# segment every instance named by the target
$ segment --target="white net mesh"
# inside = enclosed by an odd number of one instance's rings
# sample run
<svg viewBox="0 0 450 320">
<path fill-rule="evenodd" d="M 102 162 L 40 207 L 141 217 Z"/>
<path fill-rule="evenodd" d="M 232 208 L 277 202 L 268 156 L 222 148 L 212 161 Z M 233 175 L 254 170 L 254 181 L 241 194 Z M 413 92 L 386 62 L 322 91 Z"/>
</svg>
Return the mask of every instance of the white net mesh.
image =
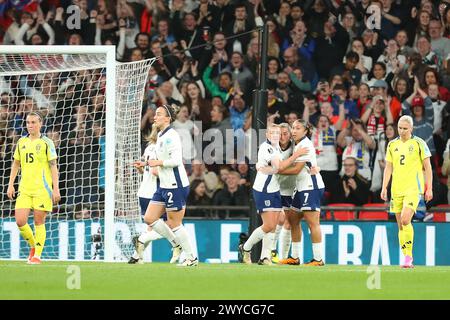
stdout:
<svg viewBox="0 0 450 320">
<path fill-rule="evenodd" d="M 115 260 L 127 260 L 133 252 L 132 240 L 132 236 L 137 234 L 141 231 L 135 228 L 141 224 L 141 217 L 137 195 L 141 178 L 136 169 L 131 166 L 132 162 L 141 157 L 140 136 L 140 124 L 142 105 L 147 77 L 150 67 L 154 60 L 146 60 L 137 62 L 121 64 L 117 66 L 116 79 L 117 84 L 116 89 L 116 105 L 121 107 L 116 109 L 116 145 L 122 147 L 116 149 L 115 157 L 116 163 L 117 176 L 115 188 L 115 210 L 116 242 L 118 246 L 115 251 Z"/>
<path fill-rule="evenodd" d="M 115 213 L 117 246 L 114 255 L 119 260 L 130 255 L 131 247 L 130 236 L 135 233 L 135 225 L 141 221 L 136 195 L 140 179 L 129 164 L 140 157 L 140 117 L 145 84 L 149 68 L 153 60 L 116 65 L 116 132 L 106 132 L 105 125 L 107 108 L 105 95 L 106 81 L 105 54 L 1 54 L 0 59 L 0 182 L 2 189 L 0 205 L 0 259 L 21 259 L 28 255 L 27 244 L 21 239 L 14 217 L 14 201 L 8 200 L 6 194 L 15 147 L 19 138 L 26 134 L 25 116 L 32 110 L 39 110 L 45 117 L 42 133 L 53 140 L 57 149 L 60 180 L 61 201 L 46 218 L 47 239 L 43 253 L 43 259 L 74 259 L 78 260 L 103 259 L 105 191 L 105 142 L 109 134 L 116 134 L 116 194 Z M 33 229 L 32 214 L 28 222 Z M 18 191 L 20 173 L 15 186 Z"/>
<path fill-rule="evenodd" d="M 0 74 L 6 74 L 10 76 L 27 74 L 31 73 L 35 74 L 46 73 L 50 71 L 54 71 L 65 72 L 99 68 L 104 68 L 106 63 L 105 54 L 19 54 L 0 54 Z"/>
</svg>

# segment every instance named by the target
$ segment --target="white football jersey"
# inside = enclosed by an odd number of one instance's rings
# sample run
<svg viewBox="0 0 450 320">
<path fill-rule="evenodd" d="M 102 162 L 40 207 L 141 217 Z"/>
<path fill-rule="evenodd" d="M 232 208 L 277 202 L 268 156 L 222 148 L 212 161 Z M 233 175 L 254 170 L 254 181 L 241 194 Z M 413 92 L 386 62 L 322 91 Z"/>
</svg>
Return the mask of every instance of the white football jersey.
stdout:
<svg viewBox="0 0 450 320">
<path fill-rule="evenodd" d="M 258 171 L 253 185 L 253 189 L 260 192 L 270 193 L 279 192 L 280 188 L 277 175 L 268 175 Z M 257 166 L 260 167 L 271 166 L 272 160 L 276 158 L 281 159 L 281 153 L 279 147 L 273 147 L 267 139 L 265 142 L 261 144 L 258 151 L 258 155 Z"/>
<path fill-rule="evenodd" d="M 288 175 L 278 174 L 278 179 L 280 186 L 280 194 L 283 196 L 292 196 L 294 192 L 296 184 L 296 175 Z M 295 145 L 292 141 L 291 141 L 287 149 L 285 150 L 280 150 L 281 152 L 281 160 L 285 160 L 292 156 Z"/>
<path fill-rule="evenodd" d="M 153 195 L 157 188 L 157 181 L 158 177 L 157 177 L 151 173 L 151 168 L 149 166 L 145 166 L 143 175 L 142 179 L 137 195 L 142 198 L 151 199 Z M 143 161 L 147 162 L 149 160 L 153 160 L 157 159 L 156 152 L 156 144 L 149 144 L 146 148 L 143 155 Z"/>
<path fill-rule="evenodd" d="M 302 156 L 296 159 L 295 162 L 307 162 L 303 168 L 296 177 L 296 191 L 313 190 L 325 188 L 324 187 L 323 179 L 319 173 L 315 175 L 310 175 L 310 168 L 317 165 L 316 153 L 314 146 L 312 142 L 308 137 L 305 137 L 295 146 L 294 151 L 304 147 L 308 148 L 308 154 Z"/>
<path fill-rule="evenodd" d="M 163 160 L 163 166 L 158 166 L 158 174 L 161 188 L 168 189 L 175 189 L 189 186 L 189 182 L 186 171 L 183 164 L 182 155 L 182 147 L 181 140 L 177 132 L 170 126 L 159 133 L 157 141 L 156 150 L 157 160 Z"/>
</svg>

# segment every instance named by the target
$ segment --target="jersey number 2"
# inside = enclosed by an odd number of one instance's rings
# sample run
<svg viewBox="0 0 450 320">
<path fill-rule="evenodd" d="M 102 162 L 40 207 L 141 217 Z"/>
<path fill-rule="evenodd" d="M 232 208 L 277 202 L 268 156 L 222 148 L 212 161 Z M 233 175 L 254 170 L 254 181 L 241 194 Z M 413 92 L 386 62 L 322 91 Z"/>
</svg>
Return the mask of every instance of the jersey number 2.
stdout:
<svg viewBox="0 0 450 320">
<path fill-rule="evenodd" d="M 26 163 L 33 163 L 34 161 L 33 153 L 26 153 Z"/>
<path fill-rule="evenodd" d="M 401 165 L 405 165 L 404 161 L 405 159 L 405 155 L 401 155 L 400 158 L 400 163 Z"/>
<path fill-rule="evenodd" d="M 169 192 L 167 193 L 168 197 L 168 202 L 169 204 L 173 203 L 173 198 L 172 200 L 173 196 L 173 193 L 171 192 Z"/>
</svg>

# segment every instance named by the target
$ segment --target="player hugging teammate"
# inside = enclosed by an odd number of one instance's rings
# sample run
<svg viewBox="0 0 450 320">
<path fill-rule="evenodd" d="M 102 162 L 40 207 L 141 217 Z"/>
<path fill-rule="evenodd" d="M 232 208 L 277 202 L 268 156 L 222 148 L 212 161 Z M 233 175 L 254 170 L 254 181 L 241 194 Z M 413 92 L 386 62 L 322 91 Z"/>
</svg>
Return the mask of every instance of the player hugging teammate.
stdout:
<svg viewBox="0 0 450 320">
<path fill-rule="evenodd" d="M 320 222 L 320 201 L 324 192 L 324 184 L 318 168 L 314 146 L 309 137 L 311 133 L 311 125 L 303 120 L 298 120 L 293 123 L 292 136 L 295 147 L 291 149 L 288 142 L 289 128 L 286 124 L 269 126 L 267 133 L 268 140 L 261 145 L 258 152 L 258 161 L 256 166 L 258 171 L 253 188 L 256 206 L 263 220 L 263 225 L 255 230 L 246 242 L 239 247 L 240 254 L 244 263 L 251 264 L 250 253 L 251 249 L 258 241 L 263 240 L 263 248 L 259 264 L 272 264 L 270 252 L 275 241 L 274 237 L 277 233 L 276 226 L 284 222 L 280 215 L 282 207 L 286 210 L 285 214 L 291 231 L 292 243 L 292 255 L 279 261 L 280 264 L 289 264 L 296 265 L 300 264 L 301 232 L 300 222 L 304 217 L 310 230 L 313 249 L 313 259 L 304 265 L 313 266 L 323 266 Z M 291 195 L 286 194 L 293 182 L 284 176 L 295 176 L 295 189 Z M 281 187 L 283 191 L 283 205 L 281 201 L 280 188 L 280 177 L 283 184 L 289 185 Z M 287 255 L 288 247 L 288 241 L 284 238 L 282 247 L 287 247 L 284 251 L 284 255 Z M 284 132 L 284 137 L 281 142 L 281 147 L 285 150 L 281 155 L 280 143 L 281 127 Z"/>
</svg>

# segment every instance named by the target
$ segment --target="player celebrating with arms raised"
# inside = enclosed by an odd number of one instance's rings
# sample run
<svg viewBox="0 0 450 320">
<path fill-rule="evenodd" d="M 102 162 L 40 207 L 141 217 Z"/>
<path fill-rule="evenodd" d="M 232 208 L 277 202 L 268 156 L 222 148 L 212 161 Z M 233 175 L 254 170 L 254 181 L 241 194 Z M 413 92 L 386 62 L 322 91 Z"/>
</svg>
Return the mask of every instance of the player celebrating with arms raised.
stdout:
<svg viewBox="0 0 450 320">
<path fill-rule="evenodd" d="M 387 186 L 392 176 L 390 211 L 395 213 L 399 229 L 398 233 L 400 246 L 405 257 L 404 268 L 413 268 L 413 260 L 412 253 L 414 232 L 411 221 L 416 210 L 421 196 L 425 193 L 425 201 L 429 201 L 433 198 L 432 189 L 432 170 L 430 160 L 431 154 L 425 141 L 418 137 L 412 135 L 413 125 L 413 121 L 412 117 L 405 115 L 400 118 L 398 124 L 399 137 L 389 142 L 386 154 L 386 165 L 384 173 L 381 195 L 382 200 L 387 201 Z M 425 186 L 424 179 L 423 168 L 425 171 Z"/>
<path fill-rule="evenodd" d="M 53 203 L 57 203 L 60 199 L 59 182 L 57 164 L 57 156 L 54 144 L 48 137 L 43 136 L 40 132 L 43 122 L 42 116 L 36 112 L 30 112 L 26 118 L 26 124 L 28 135 L 19 139 L 14 154 L 14 160 L 11 171 L 7 193 L 8 198 L 12 200 L 15 194 L 14 182 L 19 171 L 21 168 L 21 177 L 19 185 L 19 191 L 15 207 L 15 216 L 18 227 L 22 236 L 27 242 L 31 248 L 28 259 L 28 264 L 40 264 L 46 237 L 45 221 L 46 213 L 52 211 Z M 31 228 L 28 223 L 28 218 L 32 208 L 34 212 L 34 224 L 35 232 L 34 236 Z"/>
</svg>

